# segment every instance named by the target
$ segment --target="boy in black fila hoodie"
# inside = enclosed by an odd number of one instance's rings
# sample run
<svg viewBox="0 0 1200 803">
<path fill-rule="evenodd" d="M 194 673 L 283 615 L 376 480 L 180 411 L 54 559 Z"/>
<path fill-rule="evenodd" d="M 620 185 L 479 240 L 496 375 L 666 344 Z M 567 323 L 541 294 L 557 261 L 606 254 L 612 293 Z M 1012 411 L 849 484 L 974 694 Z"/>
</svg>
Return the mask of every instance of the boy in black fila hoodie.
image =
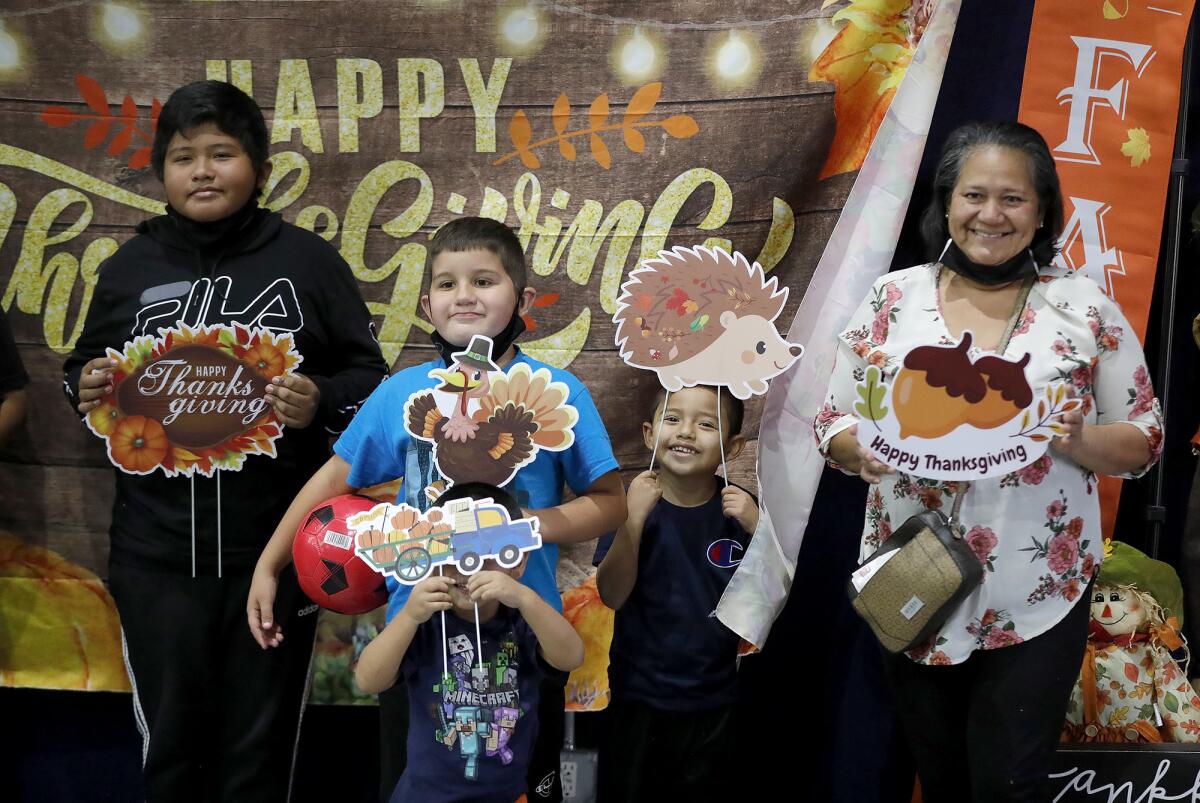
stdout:
<svg viewBox="0 0 1200 803">
<path fill-rule="evenodd" d="M 285 427 L 274 459 L 250 455 L 240 470 L 204 478 L 116 472 L 116 497 L 112 514 L 109 583 L 121 617 L 138 725 L 142 732 L 147 801 L 283 801 L 287 796 L 317 617 L 291 573 L 280 576 L 276 612 L 289 637 L 283 650 L 262 651 L 247 631 L 245 606 L 255 561 L 293 497 L 328 456 L 328 437 L 344 429 L 359 405 L 386 376 L 387 368 L 371 330 L 371 320 L 348 266 L 327 242 L 259 207 L 257 199 L 269 173 L 267 129 L 260 110 L 249 96 L 226 82 L 202 81 L 177 89 L 161 110 L 152 151 L 152 165 L 167 191 L 168 214 L 150 219 L 102 266 L 83 331 L 64 366 L 65 392 L 81 415 L 92 411 L 111 387 L 112 362 L 104 355 L 135 337 L 180 325 L 238 324 L 291 333 L 303 359 L 297 374 L 273 380 L 266 397 Z"/>
</svg>

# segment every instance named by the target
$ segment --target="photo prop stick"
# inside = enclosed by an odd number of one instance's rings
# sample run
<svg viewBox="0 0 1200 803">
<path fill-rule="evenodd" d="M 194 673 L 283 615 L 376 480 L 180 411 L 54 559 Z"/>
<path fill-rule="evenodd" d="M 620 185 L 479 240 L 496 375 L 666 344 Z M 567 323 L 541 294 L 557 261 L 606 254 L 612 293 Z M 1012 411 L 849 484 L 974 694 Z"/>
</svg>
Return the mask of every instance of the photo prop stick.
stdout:
<svg viewBox="0 0 1200 803">
<path fill-rule="evenodd" d="M 463 498 L 430 508 L 423 513 L 405 504 L 382 503 L 349 519 L 347 523 L 355 539 L 357 554 L 378 572 L 406 585 L 414 585 L 429 575 L 431 568 L 453 563 L 462 574 L 471 575 L 479 571 L 485 558 L 494 558 L 503 568 L 511 568 L 520 562 L 523 554 L 541 548 L 538 518 L 534 517 L 510 520 L 507 509 L 490 499 L 478 500 Z"/>
<path fill-rule="evenodd" d="M 777 278 L 767 279 L 759 263 L 750 263 L 740 252 L 729 253 L 720 248 L 700 246 L 660 251 L 657 257 L 645 260 L 623 284 L 614 315 L 616 345 L 627 365 L 656 372 L 667 394 L 662 413 L 672 392 L 702 384 L 717 387 L 718 426 L 721 414 L 720 393 L 723 386 L 741 400 L 766 393 L 768 380 L 786 371 L 803 353 L 802 345 L 789 343 L 779 335 L 775 323 L 786 302 L 789 289 L 779 288 Z M 649 467 L 653 469 L 661 426 L 661 417 Z M 725 461 L 722 441 L 721 460 L 724 471 Z"/>
<path fill-rule="evenodd" d="M 788 297 L 788 288 L 779 288 L 777 278 L 767 280 L 760 265 L 748 261 L 742 254 L 700 246 L 660 251 L 658 257 L 646 260 L 629 275 L 617 300 L 614 318 L 616 344 L 625 362 L 631 366 L 657 372 L 661 385 L 670 392 L 701 384 L 727 387 L 739 400 L 767 392 L 767 380 L 787 370 L 803 353 L 802 346 L 784 341 L 774 325 Z"/>
<path fill-rule="evenodd" d="M 269 330 L 217 325 L 160 330 L 159 337 L 141 336 L 127 343 L 121 352 L 109 348 L 106 355 L 119 363 L 112 373 L 113 389 L 85 418 L 89 430 L 105 440 L 110 461 L 122 472 L 144 475 L 160 470 L 167 476 L 211 476 L 219 470 L 240 471 L 247 455 L 276 456 L 275 443 L 283 430 L 264 394 L 273 377 L 291 375 L 302 360 L 289 333 L 274 335 Z"/>
<path fill-rule="evenodd" d="M 405 404 L 405 426 L 411 436 L 433 444 L 433 459 L 440 473 L 451 485 L 456 482 L 477 481 L 499 486 L 506 485 L 520 468 L 535 460 L 538 450 L 562 451 L 574 444 L 574 428 L 579 412 L 567 402 L 570 390 L 564 382 L 554 381 L 548 368 L 533 370 L 525 363 L 515 363 L 504 373 L 492 360 L 493 341 L 485 336 L 474 336 L 465 350 L 452 355 L 454 361 L 448 369 L 433 369 L 428 376 L 441 382 L 437 388 L 415 392 Z"/>
<path fill-rule="evenodd" d="M 1027 353 L 1015 362 L 989 354 L 972 362 L 969 355 L 973 335 L 967 330 L 958 344 L 914 347 L 903 359 L 902 366 L 889 381 L 877 365 L 869 365 L 858 387 L 854 413 L 859 417 L 858 442 L 885 464 L 909 475 L 935 480 L 968 480 L 1002 476 L 1036 462 L 1046 451 L 1051 438 L 1064 432 L 1059 420 L 1063 414 L 1079 407 L 1082 401 L 1069 397 L 1066 383 L 1055 382 L 1035 394 L 1024 374 L 1031 356 Z"/>
</svg>

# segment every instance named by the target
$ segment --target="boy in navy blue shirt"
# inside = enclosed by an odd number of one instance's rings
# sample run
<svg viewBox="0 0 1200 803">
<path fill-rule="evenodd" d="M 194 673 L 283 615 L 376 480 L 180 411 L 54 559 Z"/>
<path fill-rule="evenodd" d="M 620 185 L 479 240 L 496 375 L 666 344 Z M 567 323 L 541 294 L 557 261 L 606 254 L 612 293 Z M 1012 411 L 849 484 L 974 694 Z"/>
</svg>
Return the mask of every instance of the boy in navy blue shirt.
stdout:
<svg viewBox="0 0 1200 803">
<path fill-rule="evenodd" d="M 543 547 L 530 555 L 521 582 L 535 590 L 555 611 L 563 608 L 556 581 L 558 544 L 589 540 L 618 527 L 625 517 L 624 493 L 610 441 L 588 389 L 570 372 L 548 366 L 524 353 L 514 343 L 526 327 L 521 316 L 529 311 L 536 293 L 526 282 L 524 255 L 517 235 L 502 222 L 467 216 L 447 222 L 429 242 L 428 290 L 421 298 L 422 309 L 436 328 L 431 337 L 441 356 L 395 374 L 375 390 L 334 447 L 334 454 L 294 499 L 259 560 L 246 607 L 250 629 L 262 647 L 278 645 L 283 636 L 272 614 L 275 579 L 290 560 L 293 537 L 304 516 L 316 505 L 335 496 L 403 477 L 404 481 L 397 500 L 423 511 L 430 505 L 424 489 L 438 479 L 429 442 L 410 437 L 405 427 L 404 405 L 414 392 L 437 386 L 429 371 L 448 366 L 480 334 L 493 340 L 492 358 L 501 370 L 516 362 L 550 370 L 553 380 L 568 385 L 568 402 L 578 413 L 572 447 L 560 452 L 540 451 L 533 462 L 519 470 L 508 487 L 523 508 L 539 518 Z M 551 789 L 537 799 L 554 803 L 562 798 L 558 770 L 562 742 L 565 676 L 549 677 L 542 690 L 542 737 L 530 771 L 530 789 Z M 381 693 L 381 790 L 391 791 L 404 766 L 404 724 L 407 720 L 403 684 Z M 405 604 L 409 588 L 389 579 L 388 622 L 393 619 Z M 563 503 L 564 484 L 577 496 Z"/>
<path fill-rule="evenodd" d="M 402 678 L 409 692 L 408 764 L 390 799 L 426 803 L 469 801 L 511 803 L 524 798 L 527 770 L 538 728 L 536 712 L 543 661 L 555 670 L 569 671 L 583 663 L 584 643 L 565 618 L 528 587 L 517 582 L 525 563 L 506 571 L 489 558 L 479 573 L 467 577 L 451 566 L 413 586 L 401 610 L 365 649 L 355 671 L 359 687 L 369 693 L 381 692 Z M 502 490 L 480 483 L 457 484 L 438 499 L 438 504 L 461 498 L 490 499 L 505 507 L 514 521 L 523 515 L 513 498 Z M 445 618 L 444 644 L 440 611 L 451 611 Z M 476 611 L 480 636 L 476 637 Z"/>
<path fill-rule="evenodd" d="M 721 415 L 719 420 L 717 389 L 700 385 L 670 395 L 660 392 L 652 420 L 643 424 L 645 444 L 653 449 L 657 437 L 658 470 L 640 473 L 627 491 L 628 518 L 624 527 L 602 539 L 596 551 L 598 589 L 605 604 L 617 610 L 610 654 L 609 737 L 602 741 L 599 759 L 599 799 L 602 803 L 671 800 L 699 801 L 718 798 L 722 773 L 728 771 L 728 740 L 736 691 L 737 635 L 711 616 L 759 520 L 754 497 L 735 485 L 724 486 L 714 472 L 721 463 L 722 441 L 726 460 L 734 459 L 746 445 L 740 433 L 744 405 L 727 391 L 720 393 Z"/>
</svg>

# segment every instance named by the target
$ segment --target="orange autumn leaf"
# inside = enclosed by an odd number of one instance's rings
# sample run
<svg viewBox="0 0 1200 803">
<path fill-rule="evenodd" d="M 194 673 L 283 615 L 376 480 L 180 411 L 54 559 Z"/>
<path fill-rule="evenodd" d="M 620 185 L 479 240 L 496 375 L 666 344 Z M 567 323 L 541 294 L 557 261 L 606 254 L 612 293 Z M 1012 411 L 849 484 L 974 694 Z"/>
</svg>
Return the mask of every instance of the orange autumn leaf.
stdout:
<svg viewBox="0 0 1200 803">
<path fill-rule="evenodd" d="M 524 165 L 530 169 L 535 169 L 540 166 L 540 161 L 528 148 L 532 135 L 532 128 L 528 118 L 523 110 L 519 110 L 514 114 L 510 124 L 509 131 L 510 137 Z"/>
<path fill-rule="evenodd" d="M 639 153 L 643 152 L 645 148 L 645 139 L 641 132 L 633 128 L 625 128 L 623 131 L 624 142 L 629 150 Z"/>
<path fill-rule="evenodd" d="M 563 93 L 558 96 L 553 107 L 552 114 L 552 121 L 554 129 L 557 134 L 562 134 L 568 126 L 571 112 L 567 93 Z"/>
<path fill-rule="evenodd" d="M 908 0 L 852 0 L 849 6 L 838 11 L 831 21 L 847 23 L 811 65 L 809 80 L 831 82 L 835 85 L 834 108 L 837 124 L 834 140 L 818 178 L 823 179 L 860 168 L 874 136 L 910 63 L 923 25 L 908 18 L 913 4 Z"/>
<path fill-rule="evenodd" d="M 162 463 L 171 448 L 163 427 L 158 421 L 141 416 L 130 416 L 117 423 L 108 443 L 111 458 L 130 472 L 139 473 L 147 473 Z"/>
<path fill-rule="evenodd" d="M 603 93 L 595 98 L 589 109 L 588 115 L 589 125 L 593 128 L 597 128 L 605 123 L 609 114 L 609 106 L 607 93 Z"/>
<path fill-rule="evenodd" d="M 683 139 L 692 137 L 699 132 L 699 127 L 694 118 L 688 115 L 675 115 L 668 118 L 661 123 L 662 127 L 671 137 Z"/>
<path fill-rule="evenodd" d="M 607 147 L 601 138 L 596 134 L 590 135 L 590 144 L 591 152 L 596 161 L 603 169 L 608 170 L 611 166 L 611 156 Z"/>
<path fill-rule="evenodd" d="M 662 86 L 662 82 L 653 82 L 638 89 L 629 102 L 623 120 L 623 125 L 630 126 L 639 120 L 652 110 L 660 98 Z"/>
</svg>

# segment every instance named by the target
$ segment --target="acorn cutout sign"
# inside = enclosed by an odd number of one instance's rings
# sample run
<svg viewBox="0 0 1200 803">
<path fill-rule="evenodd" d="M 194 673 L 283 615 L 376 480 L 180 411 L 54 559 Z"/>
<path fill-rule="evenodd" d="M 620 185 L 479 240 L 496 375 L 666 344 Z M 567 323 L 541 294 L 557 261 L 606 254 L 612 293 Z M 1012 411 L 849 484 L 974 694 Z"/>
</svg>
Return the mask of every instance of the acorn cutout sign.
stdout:
<svg viewBox="0 0 1200 803">
<path fill-rule="evenodd" d="M 526 363 L 514 362 L 505 373 L 493 362 L 491 338 L 476 334 L 464 351 L 452 354 L 454 362 L 446 369 L 436 368 L 427 375 L 440 383 L 435 388 L 414 393 L 405 404 L 404 422 L 410 436 L 433 444 L 433 459 L 441 476 L 450 484 L 473 481 L 499 486 L 507 484 L 520 468 L 534 461 L 539 450 L 562 451 L 574 444 L 574 426 L 579 417 L 576 409 L 568 403 L 569 389 L 565 383 L 554 380 L 548 368 L 533 369 Z"/>
<path fill-rule="evenodd" d="M 1031 355 L 1027 354 L 1014 361 L 993 354 L 970 360 L 971 332 L 964 332 L 959 344 L 918 346 L 904 356 L 901 368 L 888 380 L 878 366 L 870 365 L 858 385 L 854 412 L 859 419 L 858 441 L 880 461 L 900 472 L 931 480 L 969 480 L 1002 476 L 1037 461 L 1047 450 L 1051 438 L 1063 432 L 1058 418 L 1081 405 L 1080 399 L 1068 398 L 1067 384 L 1057 381 L 1035 393 L 1025 374 Z"/>
<path fill-rule="evenodd" d="M 464 574 L 469 575 L 479 572 L 485 559 L 492 558 L 503 568 L 512 568 L 521 561 L 523 554 L 541 547 L 538 518 L 534 517 L 511 520 L 507 509 L 488 498 L 480 500 L 461 498 L 432 507 L 423 513 L 406 504 L 380 503 L 369 510 L 352 516 L 347 523 L 355 539 L 355 551 L 366 563 L 378 572 L 409 586 L 418 583 L 440 564 L 453 564 Z"/>
<path fill-rule="evenodd" d="M 108 348 L 107 356 L 119 363 L 112 373 L 113 389 L 84 419 L 91 431 L 105 440 L 110 461 L 122 472 L 144 475 L 160 470 L 167 476 L 212 475 L 216 470 L 237 471 L 249 454 L 276 455 L 275 443 L 283 430 L 264 394 L 272 378 L 291 374 L 302 360 L 289 333 L 274 334 L 268 330 L 219 325 L 160 330 L 159 337 L 143 336 L 128 342 L 121 352 Z"/>
<path fill-rule="evenodd" d="M 631 366 L 657 372 L 661 386 L 671 392 L 698 385 L 725 386 L 739 400 L 766 393 L 769 380 L 789 369 L 803 353 L 802 345 L 790 343 L 779 335 L 775 323 L 788 297 L 788 288 L 779 288 L 777 278 L 766 279 L 763 269 L 735 251 L 732 255 L 722 249 L 702 246 L 659 251 L 658 257 L 645 260 L 623 284 L 613 318 L 616 327 L 615 340 L 624 361 Z"/>
</svg>

